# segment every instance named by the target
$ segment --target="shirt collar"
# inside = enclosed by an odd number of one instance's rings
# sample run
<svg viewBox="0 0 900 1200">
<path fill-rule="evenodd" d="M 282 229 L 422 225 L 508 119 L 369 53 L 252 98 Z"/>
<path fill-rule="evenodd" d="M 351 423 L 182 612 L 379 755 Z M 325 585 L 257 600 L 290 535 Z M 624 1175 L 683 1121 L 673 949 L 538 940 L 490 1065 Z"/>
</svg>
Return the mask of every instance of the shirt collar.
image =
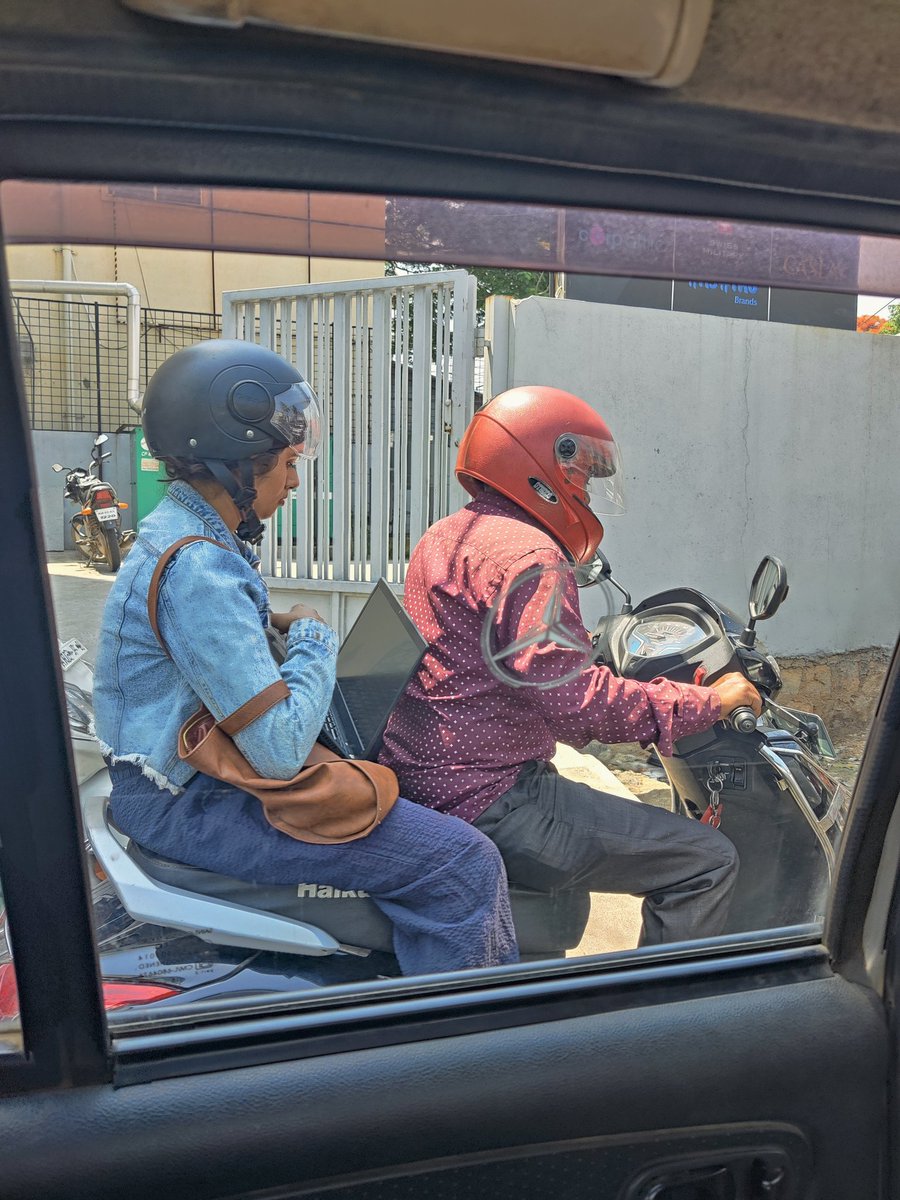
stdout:
<svg viewBox="0 0 900 1200">
<path fill-rule="evenodd" d="M 502 494 L 488 487 L 472 499 L 466 507 L 472 511 L 482 514 L 509 516 L 537 529 L 544 529 L 541 523 L 517 504 Z"/>
<path fill-rule="evenodd" d="M 228 527 L 219 513 L 198 491 L 185 481 L 179 479 L 170 483 L 167 494 L 169 498 L 199 517 L 210 529 L 214 537 L 229 547 L 233 546 L 253 567 L 257 566 L 260 560 L 249 545 L 240 540 Z"/>
<path fill-rule="evenodd" d="M 571 559 L 569 553 L 560 540 L 535 517 L 528 513 L 516 503 L 500 493 L 487 487 L 466 505 L 466 509 L 479 515 L 498 516 L 514 519 L 531 528 L 555 545 L 567 559 Z"/>
</svg>

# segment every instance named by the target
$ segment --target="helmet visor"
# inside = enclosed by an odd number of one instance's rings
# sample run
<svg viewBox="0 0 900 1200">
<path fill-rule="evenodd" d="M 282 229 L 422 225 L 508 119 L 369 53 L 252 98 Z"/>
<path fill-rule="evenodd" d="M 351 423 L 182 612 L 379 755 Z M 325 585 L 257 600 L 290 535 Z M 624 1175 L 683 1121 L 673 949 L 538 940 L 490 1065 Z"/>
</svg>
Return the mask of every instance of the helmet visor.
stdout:
<svg viewBox="0 0 900 1200">
<path fill-rule="evenodd" d="M 624 480 L 620 456 L 616 442 L 612 439 L 601 439 L 581 434 L 565 433 L 558 438 L 555 446 L 557 463 L 563 477 L 571 486 L 575 494 L 597 517 L 620 514 L 625 511 Z"/>
<path fill-rule="evenodd" d="M 283 438 L 285 445 L 291 446 L 300 457 L 311 459 L 316 457 L 320 445 L 322 423 L 321 412 L 316 395 L 306 382 L 298 382 L 275 397 L 275 410 L 270 419 L 270 425 L 277 436 Z"/>
</svg>

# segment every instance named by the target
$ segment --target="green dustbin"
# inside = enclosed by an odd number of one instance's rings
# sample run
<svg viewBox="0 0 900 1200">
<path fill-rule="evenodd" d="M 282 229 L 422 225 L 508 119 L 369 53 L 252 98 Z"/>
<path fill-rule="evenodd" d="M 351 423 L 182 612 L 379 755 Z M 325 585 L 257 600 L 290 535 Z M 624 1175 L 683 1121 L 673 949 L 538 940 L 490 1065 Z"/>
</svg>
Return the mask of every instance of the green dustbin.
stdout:
<svg viewBox="0 0 900 1200">
<path fill-rule="evenodd" d="M 164 496 L 167 484 L 164 469 L 157 459 L 153 457 L 147 447 L 141 427 L 137 427 L 132 433 L 134 450 L 135 488 L 135 502 L 136 510 L 133 518 L 134 528 L 154 508 Z"/>
</svg>

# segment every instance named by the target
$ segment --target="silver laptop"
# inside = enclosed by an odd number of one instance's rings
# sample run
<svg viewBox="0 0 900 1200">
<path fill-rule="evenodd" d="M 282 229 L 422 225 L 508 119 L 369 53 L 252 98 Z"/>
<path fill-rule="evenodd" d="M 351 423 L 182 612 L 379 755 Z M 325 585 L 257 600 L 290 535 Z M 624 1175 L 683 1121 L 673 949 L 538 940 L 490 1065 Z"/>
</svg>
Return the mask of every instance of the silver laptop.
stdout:
<svg viewBox="0 0 900 1200">
<path fill-rule="evenodd" d="M 422 659 L 427 644 L 384 579 L 380 579 L 342 644 L 337 658 L 335 691 L 319 740 L 346 756 L 375 761 L 387 721 Z"/>
</svg>

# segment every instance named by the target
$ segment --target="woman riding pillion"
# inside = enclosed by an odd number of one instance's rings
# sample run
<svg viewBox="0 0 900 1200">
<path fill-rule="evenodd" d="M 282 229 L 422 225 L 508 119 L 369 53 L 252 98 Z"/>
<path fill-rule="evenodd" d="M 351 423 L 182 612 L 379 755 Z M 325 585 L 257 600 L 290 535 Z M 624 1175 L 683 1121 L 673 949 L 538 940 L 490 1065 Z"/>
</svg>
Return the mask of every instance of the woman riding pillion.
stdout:
<svg viewBox="0 0 900 1200">
<path fill-rule="evenodd" d="M 648 684 L 617 678 L 604 666 L 582 665 L 589 640 L 581 619 L 574 566 L 592 561 L 604 532 L 600 514 L 622 509 L 621 472 L 615 440 L 601 417 L 582 399 L 550 387 L 521 387 L 495 397 L 471 421 L 460 446 L 456 475 L 473 498 L 463 509 L 431 526 L 413 552 L 405 585 L 405 605 L 429 644 L 420 669 L 388 723 L 381 760 L 394 770 L 407 797 L 475 824 L 500 847 L 512 885 L 550 891 L 575 887 L 643 896 L 643 944 L 713 935 L 721 930 L 736 877 L 738 855 L 728 838 L 708 826 L 565 779 L 549 763 L 558 742 L 581 748 L 594 739 L 607 743 L 638 741 L 671 755 L 674 741 L 704 730 L 742 704 L 761 711 L 760 695 L 741 674 L 728 674 L 707 689 L 660 679 Z M 493 676 L 482 654 L 482 632 L 493 610 L 499 614 L 491 637 L 516 687 Z M 535 645 L 534 626 L 555 605 L 558 636 Z M 516 595 L 515 584 L 524 576 L 529 585 Z"/>
<path fill-rule="evenodd" d="M 200 342 L 171 356 L 151 378 L 144 397 L 143 436 L 172 481 L 164 499 L 141 524 L 132 550 L 109 595 L 102 622 L 94 695 L 97 734 L 110 764 L 112 817 L 128 836 L 158 854 L 204 869 L 261 884 L 296 884 L 310 879 L 343 890 L 364 890 L 393 923 L 396 956 L 405 975 L 516 961 L 517 957 L 503 863 L 491 841 L 466 824 L 400 799 L 368 836 L 335 844 L 311 844 L 272 828 L 255 796 L 193 770 L 178 754 L 179 729 L 201 703 L 220 721 L 280 679 L 289 693 L 233 737 L 254 771 L 267 779 L 289 780 L 300 770 L 319 734 L 334 688 L 337 637 L 313 610 L 298 604 L 287 613 L 272 613 L 252 545 L 260 541 L 265 521 L 297 485 L 296 459 L 316 456 L 321 423 L 316 397 L 297 370 L 268 349 L 236 340 Z M 159 556 L 183 537 L 209 538 L 182 546 L 165 569 L 158 590 L 157 622 L 168 656 L 150 625 L 146 601 Z M 269 623 L 286 635 L 287 657 L 276 667 L 265 632 Z"/>
</svg>

